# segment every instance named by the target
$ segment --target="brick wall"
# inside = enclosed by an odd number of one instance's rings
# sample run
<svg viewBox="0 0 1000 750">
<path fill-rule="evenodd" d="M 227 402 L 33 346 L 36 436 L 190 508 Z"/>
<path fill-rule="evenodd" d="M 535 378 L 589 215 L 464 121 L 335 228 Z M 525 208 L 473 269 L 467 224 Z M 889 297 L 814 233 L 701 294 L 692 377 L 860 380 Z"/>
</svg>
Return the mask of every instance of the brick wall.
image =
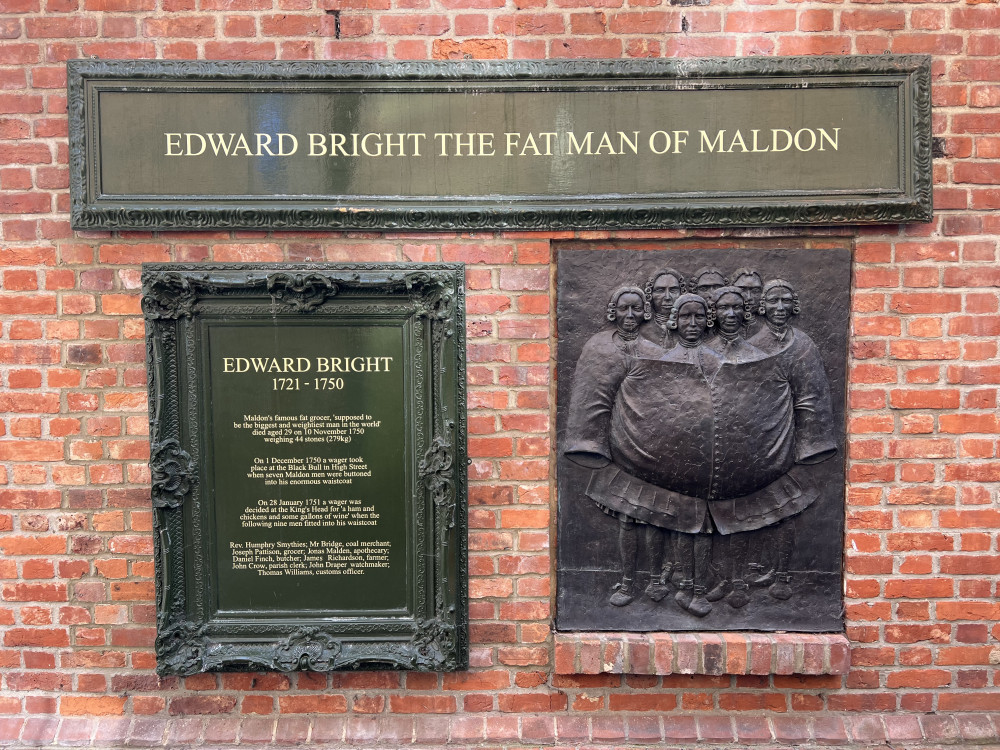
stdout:
<svg viewBox="0 0 1000 750">
<path fill-rule="evenodd" d="M 582 745 L 743 741 L 775 745 L 994 742 L 1000 729 L 1000 636 L 997 383 L 1000 204 L 1000 6 L 988 2 L 860 2 L 667 0 L 0 0 L 0 405 L 0 745 L 338 742 L 397 744 Z M 361 235 L 325 233 L 79 233 L 68 226 L 65 60 L 74 57 L 319 59 L 504 58 L 884 53 L 933 53 L 935 128 L 943 153 L 935 162 L 935 220 L 928 225 L 870 227 L 856 230 L 850 385 L 846 606 L 851 669 L 845 674 L 656 674 L 626 675 L 588 668 L 586 642 L 557 669 L 557 648 L 550 632 L 555 494 L 552 480 L 554 311 L 552 252 L 557 241 L 740 242 L 747 237 L 788 241 L 787 232 L 693 232 Z M 143 335 L 137 294 L 140 261 L 456 260 L 468 262 L 472 668 L 463 674 L 222 674 L 160 680 L 153 673 L 154 604 Z M 698 647 L 728 646 L 727 662 L 740 663 L 730 641 L 706 636 Z"/>
</svg>

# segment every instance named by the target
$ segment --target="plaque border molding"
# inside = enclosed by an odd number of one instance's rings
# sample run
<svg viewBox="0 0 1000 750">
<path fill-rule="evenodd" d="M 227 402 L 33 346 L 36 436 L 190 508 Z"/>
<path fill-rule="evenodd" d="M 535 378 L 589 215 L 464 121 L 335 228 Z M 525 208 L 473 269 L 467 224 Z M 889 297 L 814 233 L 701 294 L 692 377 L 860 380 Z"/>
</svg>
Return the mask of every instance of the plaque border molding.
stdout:
<svg viewBox="0 0 1000 750">
<path fill-rule="evenodd" d="M 930 55 L 759 57 L 645 60 L 340 62 L 329 61 L 250 62 L 237 61 L 68 60 L 68 87 L 71 224 L 75 230 L 271 229 L 392 231 L 405 230 L 435 231 L 650 229 L 666 227 L 715 227 L 863 224 L 931 221 L 932 214 L 931 59 Z M 95 172 L 99 167 L 93 135 L 97 126 L 97 92 L 101 86 L 145 88 L 173 83 L 179 86 L 254 81 L 264 84 L 281 83 L 289 91 L 322 81 L 350 82 L 359 86 L 391 83 L 419 86 L 420 82 L 453 84 L 459 90 L 497 90 L 514 85 L 605 81 L 609 88 L 644 81 L 666 83 L 679 88 L 745 86 L 754 76 L 776 79 L 849 77 L 896 84 L 900 92 L 902 194 L 878 196 L 766 194 L 710 200 L 691 198 L 657 200 L 641 196 L 631 200 L 589 194 L 556 202 L 468 199 L 458 202 L 385 198 L 346 202 L 309 200 L 241 199 L 238 204 L 220 199 L 115 199 L 97 195 Z"/>
<path fill-rule="evenodd" d="M 464 263 L 281 264 L 225 264 L 183 265 L 146 263 L 142 271 L 142 307 L 145 319 L 149 399 L 157 632 L 155 647 L 159 675 L 188 675 L 209 671 L 267 671 L 371 669 L 450 671 L 468 668 L 467 533 L 467 484 Z M 206 571 L 210 532 L 201 531 L 202 511 L 213 499 L 206 497 L 211 480 L 205 458 L 210 440 L 199 379 L 204 315 L 248 321 L 274 315 L 297 321 L 306 315 L 335 322 L 338 313 L 357 317 L 359 309 L 400 321 L 412 355 L 410 404 L 414 465 L 410 467 L 414 532 L 411 616 L 327 617 L 301 610 L 216 616 L 211 603 L 213 579 Z"/>
</svg>

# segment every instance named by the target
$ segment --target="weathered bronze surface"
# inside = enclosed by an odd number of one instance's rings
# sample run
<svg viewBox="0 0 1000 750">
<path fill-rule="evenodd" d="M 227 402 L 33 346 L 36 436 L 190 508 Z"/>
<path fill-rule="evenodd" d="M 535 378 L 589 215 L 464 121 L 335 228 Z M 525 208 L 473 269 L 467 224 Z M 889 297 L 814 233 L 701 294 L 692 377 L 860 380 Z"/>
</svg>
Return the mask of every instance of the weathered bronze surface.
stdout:
<svg viewBox="0 0 1000 750">
<path fill-rule="evenodd" d="M 654 251 L 561 250 L 558 256 L 558 628 L 565 630 L 650 630 L 735 629 L 828 631 L 842 628 L 841 563 L 844 515 L 844 401 L 850 262 L 848 250 L 700 250 Z"/>
<path fill-rule="evenodd" d="M 930 56 L 814 57 L 685 60 L 423 62 L 405 63 L 142 61 L 79 60 L 68 63 L 72 224 L 76 229 L 125 228 L 538 229 L 927 221 L 931 215 Z"/>
<path fill-rule="evenodd" d="M 151 461 L 157 596 L 157 657 L 160 674 L 189 674 L 211 670 L 461 669 L 467 664 L 465 415 L 463 266 L 459 265 L 145 265 L 142 272 L 150 386 Z"/>
</svg>

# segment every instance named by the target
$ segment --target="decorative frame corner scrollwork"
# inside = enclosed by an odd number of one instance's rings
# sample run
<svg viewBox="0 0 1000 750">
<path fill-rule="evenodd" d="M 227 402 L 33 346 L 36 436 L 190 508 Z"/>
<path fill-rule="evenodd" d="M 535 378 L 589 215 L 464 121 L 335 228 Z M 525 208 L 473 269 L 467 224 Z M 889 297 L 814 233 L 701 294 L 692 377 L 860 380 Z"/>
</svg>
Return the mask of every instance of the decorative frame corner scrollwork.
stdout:
<svg viewBox="0 0 1000 750">
<path fill-rule="evenodd" d="M 462 667 L 456 659 L 456 642 L 454 625 L 440 619 L 419 620 L 409 644 L 413 666 L 417 669 L 426 669 L 438 671 L 452 671 Z"/>
<path fill-rule="evenodd" d="M 141 306 L 147 320 L 172 320 L 191 317 L 198 297 L 198 282 L 182 274 L 166 270 L 159 273 L 147 275 L 143 277 Z"/>
<path fill-rule="evenodd" d="M 155 641 L 155 648 L 157 655 L 157 670 L 159 674 L 187 676 L 205 671 L 208 661 L 207 656 L 209 641 L 205 636 L 205 626 L 187 620 L 179 619 L 168 626 L 160 628 Z"/>
</svg>

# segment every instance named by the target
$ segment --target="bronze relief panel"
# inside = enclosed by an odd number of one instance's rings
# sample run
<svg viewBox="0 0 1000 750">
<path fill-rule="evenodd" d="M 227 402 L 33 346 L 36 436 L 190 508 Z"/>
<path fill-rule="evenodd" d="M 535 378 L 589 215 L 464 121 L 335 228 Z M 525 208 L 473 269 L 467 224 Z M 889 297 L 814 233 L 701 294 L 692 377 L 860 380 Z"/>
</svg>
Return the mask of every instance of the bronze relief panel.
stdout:
<svg viewBox="0 0 1000 750">
<path fill-rule="evenodd" d="M 842 626 L 841 568 L 844 483 L 844 403 L 850 262 L 849 250 L 712 250 L 641 252 L 622 250 L 561 251 L 559 255 L 558 446 L 558 628 L 565 630 L 839 630 Z"/>
</svg>

